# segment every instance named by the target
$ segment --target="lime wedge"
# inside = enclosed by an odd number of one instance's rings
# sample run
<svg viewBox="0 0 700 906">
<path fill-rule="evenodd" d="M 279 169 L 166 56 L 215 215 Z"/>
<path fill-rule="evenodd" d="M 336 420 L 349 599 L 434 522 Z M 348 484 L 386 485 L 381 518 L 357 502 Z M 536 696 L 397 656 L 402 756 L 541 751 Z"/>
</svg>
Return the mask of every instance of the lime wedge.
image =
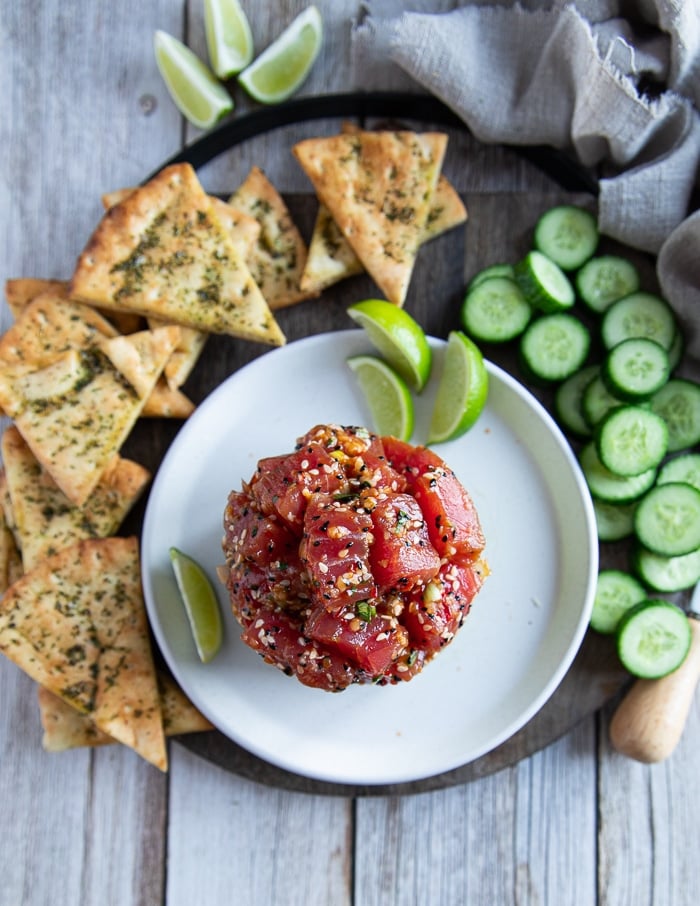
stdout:
<svg viewBox="0 0 700 906">
<path fill-rule="evenodd" d="M 184 605 L 200 660 L 204 663 L 211 661 L 221 647 L 223 636 L 223 625 L 217 597 L 211 582 L 202 568 L 196 561 L 176 548 L 170 547 L 170 556 L 176 580 Z"/>
<path fill-rule="evenodd" d="M 174 103 L 180 111 L 192 124 L 201 129 L 208 129 L 233 109 L 233 100 L 226 90 L 202 61 L 187 47 L 171 35 L 159 30 L 154 33 L 154 48 L 157 65 Z"/>
<path fill-rule="evenodd" d="M 204 0 L 204 19 L 206 40 L 210 62 L 215 74 L 222 79 L 228 79 L 242 70 L 252 61 L 254 50 L 252 32 L 247 18 L 238 0 Z"/>
<path fill-rule="evenodd" d="M 413 432 L 414 418 L 414 408 L 410 391 L 404 380 L 384 361 L 376 357 L 368 355 L 358 355 L 348 358 L 347 363 L 355 374 L 370 411 L 374 431 L 381 435 L 390 435 L 405 441 L 409 440 Z"/>
<path fill-rule="evenodd" d="M 240 74 L 239 81 L 251 97 L 261 103 L 272 104 L 282 101 L 291 96 L 300 86 L 306 78 L 320 50 L 323 32 L 321 15 L 315 6 L 310 6 L 297 16 L 275 41 Z"/>
<path fill-rule="evenodd" d="M 477 346 L 460 331 L 451 331 L 448 337 L 443 370 L 438 386 L 430 424 L 428 443 L 437 443 L 453 439 L 462 435 L 476 422 L 486 403 L 488 392 L 488 374 L 481 352 Z"/>
<path fill-rule="evenodd" d="M 369 339 L 379 352 L 412 389 L 419 392 L 423 389 L 430 375 L 432 359 L 431 349 L 423 329 L 406 311 L 385 300 L 370 299 L 353 304 L 347 309 L 348 314 L 358 325 L 364 329 Z"/>
</svg>

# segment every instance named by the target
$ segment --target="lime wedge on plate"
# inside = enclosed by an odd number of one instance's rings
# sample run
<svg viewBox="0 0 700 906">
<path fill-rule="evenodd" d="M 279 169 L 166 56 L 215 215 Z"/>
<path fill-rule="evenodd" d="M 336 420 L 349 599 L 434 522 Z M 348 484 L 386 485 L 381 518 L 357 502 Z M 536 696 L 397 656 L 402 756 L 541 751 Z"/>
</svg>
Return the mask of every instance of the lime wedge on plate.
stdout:
<svg viewBox="0 0 700 906">
<path fill-rule="evenodd" d="M 413 432 L 414 418 L 414 408 L 410 391 L 404 380 L 384 361 L 376 357 L 368 355 L 359 355 L 348 358 L 347 363 L 355 374 L 369 408 L 373 423 L 372 429 L 380 435 L 390 435 L 405 441 L 409 440 Z"/>
<path fill-rule="evenodd" d="M 406 311 L 387 301 L 372 299 L 353 304 L 347 309 L 348 314 L 358 325 L 364 329 L 369 339 L 379 352 L 412 389 L 419 392 L 424 388 L 430 374 L 432 358 L 431 349 L 423 329 Z"/>
<path fill-rule="evenodd" d="M 204 0 L 204 19 L 206 40 L 210 63 L 215 74 L 222 79 L 228 79 L 243 70 L 253 59 L 254 49 L 252 33 L 248 20 L 238 0 Z"/>
<path fill-rule="evenodd" d="M 300 86 L 306 78 L 320 50 L 323 32 L 321 15 L 315 6 L 310 6 L 296 17 L 277 39 L 239 75 L 239 81 L 251 97 L 261 103 L 272 104 L 280 102 L 291 96 Z"/>
<path fill-rule="evenodd" d="M 180 111 L 192 124 L 201 129 L 209 129 L 234 108 L 233 100 L 224 87 L 202 61 L 187 47 L 171 35 L 159 30 L 154 33 L 154 48 L 157 65 L 174 103 Z"/>
<path fill-rule="evenodd" d="M 208 577 L 200 565 L 193 559 L 173 546 L 170 550 L 170 556 L 176 580 L 188 618 L 199 657 L 204 664 L 210 662 L 222 646 L 223 635 L 222 618 L 216 593 Z"/>
<path fill-rule="evenodd" d="M 488 374 L 481 352 L 477 346 L 460 331 L 452 331 L 448 337 L 443 370 L 437 389 L 435 401 L 430 423 L 428 443 L 436 443 L 454 439 L 462 435 L 476 422 L 486 403 L 488 392 Z"/>
</svg>

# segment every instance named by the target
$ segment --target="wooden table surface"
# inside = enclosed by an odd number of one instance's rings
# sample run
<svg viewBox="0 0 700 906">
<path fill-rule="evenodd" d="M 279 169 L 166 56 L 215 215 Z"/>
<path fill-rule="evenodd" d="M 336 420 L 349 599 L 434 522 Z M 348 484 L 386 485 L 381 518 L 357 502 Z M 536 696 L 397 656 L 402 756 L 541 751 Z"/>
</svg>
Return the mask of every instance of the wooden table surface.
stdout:
<svg viewBox="0 0 700 906">
<path fill-rule="evenodd" d="M 646 767 L 616 754 L 608 742 L 608 726 L 622 682 L 618 671 L 599 671 L 610 659 L 586 639 L 597 673 L 580 666 L 565 688 L 570 716 L 550 705 L 504 753 L 445 783 L 384 794 L 314 788 L 313 784 L 284 783 L 275 772 L 252 768 L 250 758 L 223 766 L 179 741 L 170 743 L 170 772 L 165 776 L 120 745 L 55 754 L 43 752 L 34 685 L 9 662 L 0 660 L 0 904 L 4 906 L 251 904 L 318 906 L 389 904 L 529 904 L 533 906 L 649 904 L 675 906 L 696 901 L 697 834 L 700 818 L 700 785 L 695 746 L 700 745 L 700 710 L 696 696 L 684 737 L 670 760 Z M 0 277 L 66 278 L 100 215 L 100 196 L 104 191 L 137 183 L 200 134 L 182 120 L 166 93 L 153 59 L 152 35 L 158 27 L 180 37 L 204 55 L 201 0 L 22 2 L 2 1 L 0 22 L 3 113 L 0 123 L 3 164 L 0 182 Z M 467 232 L 467 253 L 453 260 L 459 285 L 490 255 L 484 238 L 518 224 L 513 253 L 522 241 L 533 197 L 540 205 L 562 194 L 545 176 L 517 155 L 457 138 L 450 174 L 478 223 L 494 217 L 489 233 Z M 326 28 L 323 50 L 301 96 L 400 86 L 389 74 L 378 83 L 353 67 L 350 32 L 364 5 L 353 0 L 319 0 Z M 240 183 L 252 163 L 260 163 L 290 202 L 309 190 L 301 173 L 290 166 L 288 148 L 298 133 L 295 128 L 250 143 L 201 170 L 207 191 L 225 193 Z M 258 47 L 263 47 L 307 4 L 302 0 L 251 2 L 246 6 Z M 290 338 L 316 330 L 348 325 L 340 317 L 347 297 L 340 296 L 321 314 L 307 303 L 279 317 Z M 444 336 L 455 320 L 454 310 L 408 299 L 431 332 Z M 236 367 L 262 351 L 242 343 L 228 363 Z M 238 89 L 236 117 L 256 108 Z M 3 331 L 12 319 L 3 306 Z"/>
</svg>

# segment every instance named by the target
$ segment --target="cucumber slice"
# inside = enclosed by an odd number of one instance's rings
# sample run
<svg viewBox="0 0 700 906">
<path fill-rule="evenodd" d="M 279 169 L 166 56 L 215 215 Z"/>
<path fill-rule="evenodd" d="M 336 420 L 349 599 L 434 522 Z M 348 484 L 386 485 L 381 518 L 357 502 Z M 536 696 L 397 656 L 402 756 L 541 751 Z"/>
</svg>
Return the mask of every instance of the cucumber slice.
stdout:
<svg viewBox="0 0 700 906">
<path fill-rule="evenodd" d="M 681 378 L 672 378 L 651 398 L 651 409 L 665 420 L 669 431 L 669 452 L 679 452 L 700 443 L 700 384 Z"/>
<path fill-rule="evenodd" d="M 593 503 L 594 512 L 596 520 L 598 537 L 601 542 L 616 542 L 631 537 L 634 533 L 634 514 L 636 510 L 636 503 L 622 504 L 607 503 L 594 498 Z"/>
<path fill-rule="evenodd" d="M 632 562 L 636 573 L 646 585 L 658 592 L 673 593 L 693 587 L 700 579 L 700 550 L 675 557 L 665 557 L 654 553 L 639 545 L 633 554 Z"/>
<path fill-rule="evenodd" d="M 604 314 L 601 324 L 601 336 L 606 349 L 611 349 L 624 340 L 634 337 L 642 337 L 653 340 L 668 351 L 673 345 L 677 330 L 675 315 L 666 301 L 657 295 L 640 291 L 627 296 L 613 303 Z"/>
<path fill-rule="evenodd" d="M 512 264 L 508 263 L 497 263 L 483 268 L 474 275 L 468 285 L 467 291 L 471 291 L 474 288 L 481 282 L 492 277 L 504 277 L 514 279 L 514 268 Z"/>
<path fill-rule="evenodd" d="M 637 500 L 653 486 L 656 476 L 656 469 L 651 469 L 637 476 L 625 477 L 616 474 L 607 469 L 600 460 L 594 442 L 589 442 L 580 453 L 579 461 L 590 491 L 593 497 L 604 502 L 616 504 L 626 504 Z"/>
<path fill-rule="evenodd" d="M 521 335 L 532 317 L 532 310 L 515 281 L 507 277 L 491 276 L 479 281 L 467 294 L 462 305 L 461 316 L 462 325 L 467 333 L 477 341 L 495 343 L 507 342 Z"/>
<path fill-rule="evenodd" d="M 584 390 L 582 398 L 582 410 L 585 418 L 591 428 L 595 428 L 609 412 L 621 405 L 622 401 L 613 395 L 607 387 L 600 373 L 590 381 Z"/>
<path fill-rule="evenodd" d="M 588 354 L 590 346 L 590 334 L 587 328 L 574 316 L 564 313 L 544 315 L 532 322 L 527 328 L 521 339 L 520 346 L 521 358 L 526 370 L 537 379 L 548 382 L 559 382 L 565 380 L 581 368 Z"/>
<path fill-rule="evenodd" d="M 669 354 L 657 342 L 644 338 L 630 338 L 619 343 L 610 350 L 603 364 L 601 375 L 613 395 L 627 402 L 637 402 L 647 400 L 668 381 L 670 374 Z"/>
<path fill-rule="evenodd" d="M 536 225 L 534 233 L 534 243 L 536 248 L 547 256 L 564 270 L 575 270 L 585 263 L 595 252 L 599 239 L 599 233 L 595 218 L 589 211 L 572 205 L 561 205 L 550 209 L 543 214 Z"/>
<path fill-rule="evenodd" d="M 577 371 L 567 379 L 558 387 L 554 401 L 556 414 L 559 422 L 565 429 L 580 437 L 591 436 L 591 427 L 584 414 L 582 406 L 583 396 L 587 386 L 598 374 L 598 365 L 590 365 Z"/>
<path fill-rule="evenodd" d="M 666 454 L 668 445 L 668 430 L 663 419 L 648 409 L 637 406 L 619 406 L 607 414 L 597 427 L 595 441 L 598 454 L 602 464 L 614 474 L 627 477 L 640 475 L 658 467 Z"/>
<path fill-rule="evenodd" d="M 554 313 L 564 311 L 572 307 L 575 301 L 575 294 L 572 284 L 564 272 L 555 262 L 539 251 L 533 249 L 514 267 L 514 276 L 526 300 L 532 307 L 545 313 Z"/>
<path fill-rule="evenodd" d="M 700 453 L 686 453 L 668 461 L 663 466 L 659 472 L 657 479 L 657 484 L 663 484 L 671 482 L 682 482 L 691 485 L 700 491 Z"/>
<path fill-rule="evenodd" d="M 628 610 L 621 620 L 617 630 L 617 650 L 621 663 L 634 676 L 651 679 L 663 677 L 679 667 L 687 655 L 691 642 L 692 633 L 686 614 L 681 608 L 671 602 L 659 599 L 646 599 Z"/>
<path fill-rule="evenodd" d="M 609 308 L 612 303 L 638 290 L 640 285 L 640 278 L 636 267 L 627 259 L 613 255 L 603 255 L 589 260 L 581 268 L 575 277 L 575 285 L 581 299 L 592 311 L 601 314 Z"/>
<path fill-rule="evenodd" d="M 638 504 L 635 516 L 635 531 L 638 539 L 646 548 L 657 554 L 664 556 L 678 556 L 690 553 L 694 550 L 700 548 L 700 491 L 688 484 L 673 482 L 654 486 Z"/>
<path fill-rule="evenodd" d="M 629 574 L 617 569 L 600 570 L 598 577 L 593 607 L 590 620 L 591 627 L 596 631 L 602 634 L 614 634 L 624 614 L 634 606 L 647 598 L 646 591 L 640 582 Z"/>
</svg>

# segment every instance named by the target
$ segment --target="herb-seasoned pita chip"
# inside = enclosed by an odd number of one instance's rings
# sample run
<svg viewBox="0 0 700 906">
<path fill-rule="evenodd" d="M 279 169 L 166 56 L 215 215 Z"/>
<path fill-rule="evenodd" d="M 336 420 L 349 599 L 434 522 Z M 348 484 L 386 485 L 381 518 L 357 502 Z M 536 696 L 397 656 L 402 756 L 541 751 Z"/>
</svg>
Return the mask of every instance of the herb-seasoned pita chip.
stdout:
<svg viewBox="0 0 700 906">
<path fill-rule="evenodd" d="M 37 459 L 68 498 L 76 505 L 82 506 L 96 487 L 103 473 L 129 434 L 178 339 L 179 328 L 168 327 L 110 339 L 102 338 L 107 345 L 119 340 L 119 347 L 106 345 L 106 352 L 96 349 L 67 351 L 39 370 L 30 364 L 16 364 L 0 370 L 0 405 L 13 420 Z M 126 376 L 114 366 L 113 360 L 122 362 L 128 371 Z M 135 379 L 138 386 L 131 385 L 128 377 Z"/>
<path fill-rule="evenodd" d="M 174 390 L 182 386 L 190 375 L 204 348 L 208 335 L 204 332 L 185 327 L 180 327 L 180 338 L 176 347 L 167 362 L 164 369 L 164 377 L 169 387 Z M 148 323 L 152 330 L 163 325 L 156 319 L 149 318 Z"/>
<path fill-rule="evenodd" d="M 215 212 L 210 198 L 203 190 L 190 164 L 167 166 L 145 185 L 136 189 L 122 201 L 107 210 L 80 257 L 71 282 L 71 295 L 98 307 L 129 311 L 213 333 L 221 333 L 281 346 L 285 339 L 257 285 Z"/>
<path fill-rule="evenodd" d="M 333 219 L 325 205 L 320 204 L 318 210 L 310 243 L 308 255 L 300 282 L 302 288 L 318 292 L 346 278 L 364 271 L 363 265 Z"/>
<path fill-rule="evenodd" d="M 5 295 L 7 303 L 15 319 L 19 317 L 22 310 L 39 295 L 49 293 L 60 298 L 66 298 L 68 286 L 66 281 L 35 278 L 15 278 L 6 280 L 5 287 Z"/>
<path fill-rule="evenodd" d="M 321 204 L 318 210 L 301 283 L 303 289 L 320 291 L 346 278 L 362 272 L 363 266 L 325 206 Z M 438 181 L 424 228 L 421 245 L 465 222 L 467 218 L 467 211 L 458 193 L 445 177 L 441 175 Z"/>
<path fill-rule="evenodd" d="M 292 151 L 314 186 L 320 202 L 325 205 L 365 268 L 390 301 L 400 306 L 404 302 L 446 149 L 447 137 L 444 133 L 418 133 L 403 131 L 363 132 L 303 140 L 296 144 Z"/>
<path fill-rule="evenodd" d="M 319 294 L 300 289 L 300 281 L 307 255 L 307 247 L 297 227 L 285 202 L 263 172 L 257 167 L 253 167 L 243 183 L 231 197 L 228 202 L 238 210 L 242 210 L 256 219 L 261 227 L 260 236 L 247 257 L 252 275 L 271 308 L 275 310 L 289 306 Z"/>
<path fill-rule="evenodd" d="M 49 294 L 52 298 L 65 301 L 70 299 L 69 286 L 69 281 L 34 278 L 17 278 L 6 281 L 5 288 L 6 299 L 14 317 L 19 318 L 23 308 L 40 295 Z M 108 321 L 121 333 L 131 333 L 143 328 L 141 316 L 127 312 L 109 311 L 104 313 Z"/>
<path fill-rule="evenodd" d="M 83 539 L 109 536 L 115 533 L 150 479 L 150 472 L 140 465 L 117 455 L 104 472 L 98 484 L 83 507 L 77 507 L 64 495 L 51 477 L 41 466 L 15 426 L 10 426 L 2 437 L 2 452 L 9 494 L 12 502 L 16 528 L 20 541 L 23 568 L 26 573 L 34 568 L 41 560 Z"/>
<path fill-rule="evenodd" d="M 141 417 L 152 417 L 187 419 L 195 409 L 195 403 L 180 390 L 169 387 L 165 377 L 160 377 L 145 403 L 141 413 Z"/>
<path fill-rule="evenodd" d="M 73 350 L 88 349 L 96 344 L 99 338 L 118 336 L 117 331 L 102 315 L 88 306 L 67 300 L 53 292 L 46 292 L 36 297 L 23 308 L 17 320 L 0 338 L 0 362 L 11 366 L 15 364 L 30 364 L 38 368 L 49 364 L 61 354 Z"/>
<path fill-rule="evenodd" d="M 86 746 L 97 746 L 116 743 L 114 738 L 99 730 L 88 716 L 79 712 L 44 687 L 38 686 L 38 696 L 43 733 L 42 744 L 46 751 L 55 752 Z M 175 736 L 204 731 L 212 729 L 212 725 L 192 704 L 173 680 L 168 675 L 158 672 L 157 677 L 164 732 L 166 736 Z"/>
<path fill-rule="evenodd" d="M 4 508 L 0 506 L 0 599 L 5 592 L 22 574 L 22 566 L 20 554 L 17 548 L 12 530 L 7 522 Z M 0 478 L 3 472 L 0 468 Z"/>
<path fill-rule="evenodd" d="M 91 307 L 68 299 L 66 295 L 54 290 L 47 290 L 22 305 L 16 322 L 0 339 L 0 362 L 10 365 L 20 363 L 32 363 L 38 367 L 52 362 L 57 355 L 72 350 L 88 350 L 93 347 L 99 347 L 101 337 L 115 337 L 119 335 L 113 324 Z M 192 402 L 183 394 L 174 389 L 169 388 L 163 378 L 156 383 L 144 407 L 143 416 L 187 418 L 195 408 Z M 182 342 L 179 338 L 178 349 Z M 31 281 L 35 283 L 46 281 Z"/>
<path fill-rule="evenodd" d="M 10 587 L 0 603 L 0 650 L 37 682 L 92 719 L 97 728 L 130 747 L 163 771 L 168 767 L 159 696 L 141 587 L 137 538 L 111 538 L 82 541 L 46 559 Z"/>
</svg>

